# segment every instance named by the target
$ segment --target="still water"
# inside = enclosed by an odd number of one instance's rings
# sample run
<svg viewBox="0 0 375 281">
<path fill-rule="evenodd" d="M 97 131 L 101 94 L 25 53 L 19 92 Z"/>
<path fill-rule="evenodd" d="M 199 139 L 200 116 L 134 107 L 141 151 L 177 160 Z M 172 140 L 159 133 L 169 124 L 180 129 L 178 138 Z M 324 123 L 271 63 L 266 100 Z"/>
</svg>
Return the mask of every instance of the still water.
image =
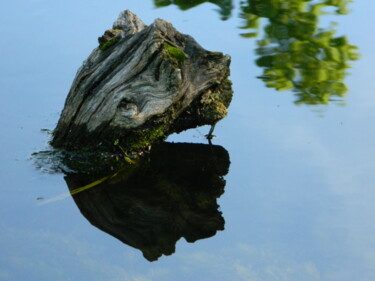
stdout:
<svg viewBox="0 0 375 281">
<path fill-rule="evenodd" d="M 96 1 L 5 0 L 0 3 L 0 86 L 0 123 L 3 132 L 0 138 L 1 165 L 0 206 L 0 280 L 120 280 L 143 281 L 178 280 L 242 280 L 246 281 L 293 280 L 317 280 L 328 281 L 375 280 L 375 151 L 374 147 L 375 99 L 372 90 L 375 41 L 369 31 L 375 24 L 375 3 L 356 1 L 348 5 L 347 15 L 292 14 L 301 8 L 299 1 L 283 1 L 284 16 L 275 21 L 275 1 L 248 1 L 240 5 L 240 1 L 215 1 L 194 5 L 204 1 Z M 106 188 L 86 190 L 74 197 L 69 196 L 69 191 L 95 180 L 71 174 L 52 173 L 48 167 L 38 167 L 30 158 L 31 153 L 48 149 L 49 134 L 41 129 L 54 129 L 75 72 L 97 43 L 97 39 L 113 22 L 123 9 L 129 9 L 149 25 L 156 17 L 170 21 L 180 32 L 192 35 L 205 49 L 223 52 L 232 56 L 231 74 L 234 96 L 228 116 L 215 127 L 214 147 L 207 149 L 205 136 L 210 128 L 203 127 L 169 137 L 170 142 L 186 142 L 191 144 L 170 144 L 161 149 L 174 156 L 165 163 L 154 164 L 153 159 L 159 159 L 157 150 L 146 163 L 147 175 L 138 170 L 131 174 L 140 176 L 129 179 L 127 171 L 112 179 L 111 193 Z M 173 191 L 159 190 L 160 173 Z M 294 17 L 294 27 L 285 31 L 284 18 Z M 189 166 L 189 158 L 197 154 L 203 162 Z M 126 179 L 132 188 L 122 191 L 118 183 Z M 320 39 L 304 46 L 307 34 Z M 184 222 L 177 230 L 167 221 Z M 146 216 L 136 211 L 148 210 L 156 216 Z M 330 49 L 325 51 L 324 42 L 330 41 Z M 289 49 L 297 50 L 292 58 L 288 53 Z M 143 208 L 134 210 L 134 201 Z M 340 14 L 346 1 L 335 1 L 341 3 Z M 99 215 L 92 214 L 93 210 L 102 210 Z M 160 220 L 157 211 L 166 215 Z M 325 10 L 332 12 L 338 9 L 332 7 Z M 162 236 L 154 235 L 157 228 Z M 177 209 L 179 216 L 170 211 Z M 209 172 L 201 175 L 203 168 Z M 205 186 L 215 186 L 208 191 Z"/>
</svg>

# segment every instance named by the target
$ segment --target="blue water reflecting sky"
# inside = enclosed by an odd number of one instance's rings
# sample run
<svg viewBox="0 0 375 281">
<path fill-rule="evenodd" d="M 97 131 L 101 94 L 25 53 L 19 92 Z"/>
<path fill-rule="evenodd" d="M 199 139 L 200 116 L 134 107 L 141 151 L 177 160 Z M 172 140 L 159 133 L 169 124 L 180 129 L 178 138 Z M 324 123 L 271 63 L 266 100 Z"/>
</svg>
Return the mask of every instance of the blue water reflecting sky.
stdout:
<svg viewBox="0 0 375 281">
<path fill-rule="evenodd" d="M 0 141 L 1 168 L 0 203 L 0 280 L 130 280 L 134 281 L 185 280 L 243 280 L 247 281 L 292 280 L 375 280 L 375 189 L 374 111 L 375 101 L 372 87 L 375 43 L 370 31 L 374 24 L 375 5 L 370 2 L 358 1 L 351 5 L 352 14 L 334 19 L 339 22 L 338 33 L 346 35 L 352 43 L 359 46 L 362 58 L 354 63 L 346 82 L 350 90 L 347 97 L 347 106 L 341 107 L 331 104 L 325 107 L 314 108 L 294 105 L 293 95 L 264 87 L 263 82 L 255 78 L 262 71 L 254 65 L 254 40 L 239 38 L 241 20 L 237 17 L 238 9 L 228 21 L 220 21 L 214 5 L 206 4 L 184 12 L 173 6 L 156 10 L 151 1 L 79 1 L 21 1 L 0 2 L 0 99 L 0 125 L 3 131 Z M 224 230 L 213 237 L 190 244 L 182 240 L 177 243 L 175 254 L 152 263 L 144 259 L 139 251 L 129 247 L 94 227 L 83 217 L 70 197 L 42 205 L 38 197 L 49 199 L 68 192 L 63 175 L 49 174 L 36 169 L 29 157 L 31 153 L 45 148 L 49 136 L 39 130 L 43 128 L 53 129 L 76 71 L 83 61 L 97 44 L 97 39 L 112 23 L 122 9 L 130 9 L 149 25 L 157 17 L 171 21 L 178 30 L 191 35 L 207 49 L 219 51 L 232 55 L 231 78 L 233 82 L 234 96 L 228 117 L 217 125 L 214 142 L 229 150 L 231 161 L 230 171 L 226 178 L 226 193 L 218 200 L 226 222 Z M 169 137 L 173 141 L 204 142 L 208 127 Z"/>
</svg>

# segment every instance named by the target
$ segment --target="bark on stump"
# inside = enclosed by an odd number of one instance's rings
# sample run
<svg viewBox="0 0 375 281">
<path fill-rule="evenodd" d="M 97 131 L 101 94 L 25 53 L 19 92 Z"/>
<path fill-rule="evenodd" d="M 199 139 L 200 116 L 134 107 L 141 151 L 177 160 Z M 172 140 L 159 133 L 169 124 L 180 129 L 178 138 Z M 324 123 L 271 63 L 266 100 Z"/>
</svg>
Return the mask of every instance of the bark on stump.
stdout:
<svg viewBox="0 0 375 281">
<path fill-rule="evenodd" d="M 125 150 L 141 150 L 155 142 L 166 138 L 169 134 L 207 124 L 212 125 L 225 116 L 232 97 L 231 83 L 228 79 L 229 73 L 230 57 L 218 52 L 211 52 L 204 49 L 190 36 L 178 33 L 169 22 L 159 19 L 147 26 L 131 12 L 127 10 L 122 12 L 112 28 L 99 38 L 100 45 L 95 49 L 79 69 L 73 82 L 62 113 L 51 142 L 52 146 L 72 150 L 98 149 L 110 151 L 114 149 L 114 142 L 119 143 Z"/>
</svg>

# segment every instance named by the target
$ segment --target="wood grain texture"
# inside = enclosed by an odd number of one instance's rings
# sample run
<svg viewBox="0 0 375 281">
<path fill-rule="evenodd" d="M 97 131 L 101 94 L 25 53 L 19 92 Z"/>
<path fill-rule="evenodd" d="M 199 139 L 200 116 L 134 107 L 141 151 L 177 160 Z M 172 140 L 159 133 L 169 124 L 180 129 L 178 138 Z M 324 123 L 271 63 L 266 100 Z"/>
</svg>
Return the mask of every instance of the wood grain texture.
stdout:
<svg viewBox="0 0 375 281">
<path fill-rule="evenodd" d="M 122 12 L 111 28 L 99 40 L 100 44 L 90 55 L 79 69 L 73 82 L 51 143 L 55 147 L 76 150 L 93 147 L 104 150 L 110 150 L 116 138 L 125 147 L 131 150 L 136 142 L 137 150 L 142 145 L 147 146 L 156 141 L 161 140 L 172 133 L 206 124 L 214 124 L 225 116 L 232 96 L 231 83 L 228 79 L 229 73 L 230 57 L 221 53 L 204 50 L 192 37 L 179 33 L 169 22 L 159 19 L 147 26 L 131 12 L 127 10 Z"/>
</svg>

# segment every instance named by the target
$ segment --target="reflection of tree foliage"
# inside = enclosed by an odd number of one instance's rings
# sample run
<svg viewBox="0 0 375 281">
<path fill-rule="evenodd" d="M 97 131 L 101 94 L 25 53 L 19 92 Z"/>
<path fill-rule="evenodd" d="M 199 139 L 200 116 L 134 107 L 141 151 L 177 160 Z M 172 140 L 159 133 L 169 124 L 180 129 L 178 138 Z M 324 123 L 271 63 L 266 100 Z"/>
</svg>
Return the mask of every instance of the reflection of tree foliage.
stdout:
<svg viewBox="0 0 375 281">
<path fill-rule="evenodd" d="M 350 44 L 345 36 L 337 37 L 332 24 L 328 29 L 323 29 L 318 26 L 320 16 L 328 12 L 323 9 L 334 10 L 337 15 L 347 14 L 347 4 L 354 0 L 246 0 L 241 2 L 241 18 L 245 19 L 245 24 L 240 28 L 248 30 L 240 35 L 245 38 L 258 37 L 261 18 L 268 19 L 268 23 L 265 27 L 263 38 L 258 43 L 256 64 L 264 69 L 263 73 L 259 78 L 263 80 L 268 87 L 280 90 L 292 90 L 296 93 L 297 99 L 296 103 L 313 105 L 320 104 L 326 104 L 330 101 L 343 98 L 348 90 L 344 81 L 350 61 L 358 59 L 357 47 Z M 234 5 L 231 0 L 213 0 L 209 1 L 199 0 L 154 0 L 156 6 L 161 7 L 173 4 L 178 6 L 181 10 L 186 10 L 206 2 L 218 5 L 223 19 L 229 18 Z"/>
<path fill-rule="evenodd" d="M 158 7 L 163 7 L 168 6 L 172 4 L 176 5 L 182 10 L 187 10 L 194 7 L 206 2 L 215 4 L 215 5 L 219 6 L 221 15 L 223 20 L 227 19 L 231 16 L 231 12 L 233 8 L 232 0 L 208 0 L 210 1 L 202 0 L 154 0 L 155 6 Z"/>
<path fill-rule="evenodd" d="M 323 14 L 323 8 L 335 6 L 337 14 L 346 14 L 346 4 L 351 0 L 324 0 L 319 1 L 303 0 L 248 0 L 241 5 L 242 12 L 241 17 L 247 21 L 243 28 L 251 30 L 241 36 L 248 38 L 257 36 L 260 18 L 267 18 L 269 23 L 264 30 L 264 38 L 258 42 L 256 53 L 260 56 L 256 61 L 257 65 L 264 68 L 263 75 L 259 77 L 265 82 L 267 86 L 279 90 L 293 89 L 298 97 L 297 104 L 326 104 L 335 97 L 343 97 L 347 90 L 346 86 L 343 81 L 346 75 L 346 70 L 349 66 L 348 61 L 357 59 L 356 47 L 349 44 L 346 37 L 335 37 L 334 27 L 324 30 L 318 27 L 319 16 Z"/>
</svg>

